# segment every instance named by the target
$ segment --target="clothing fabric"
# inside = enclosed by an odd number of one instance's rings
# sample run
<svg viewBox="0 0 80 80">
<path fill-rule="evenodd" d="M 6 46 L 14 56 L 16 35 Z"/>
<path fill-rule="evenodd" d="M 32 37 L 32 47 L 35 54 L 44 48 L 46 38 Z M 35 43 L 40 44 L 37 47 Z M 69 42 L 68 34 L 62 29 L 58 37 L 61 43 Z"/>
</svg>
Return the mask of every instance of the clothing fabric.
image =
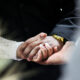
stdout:
<svg viewBox="0 0 80 80">
<path fill-rule="evenodd" d="M 5 24 L 6 26 L 5 25 L 6 29 L 6 32 L 4 29 L 4 34 L 1 35 L 6 38 L 7 38 L 11 37 L 9 38 L 13 40 L 21 41 L 25 40 L 31 37 L 36 35 L 37 34 L 41 32 L 45 32 L 49 34 L 51 33 L 52 29 L 56 27 L 55 25 L 61 20 L 65 18 L 70 16 L 74 16 L 74 14 L 70 15 L 67 14 L 71 12 L 74 10 L 75 6 L 74 0 L 69 0 L 71 1 L 65 0 L 66 1 L 62 0 L 54 0 L 56 1 L 50 0 L 29 0 L 25 1 L 25 0 L 22 1 L 14 0 L 6 2 L 3 0 L 4 1 L 0 2 L 0 9 L 1 11 L 0 16 L 2 20 L 2 24 Z M 4 25 L 3 26 L 2 28 L 4 28 Z"/>
<path fill-rule="evenodd" d="M 0 59 L 8 59 L 19 60 L 21 59 L 18 59 L 16 55 L 16 51 L 18 47 L 22 42 L 18 42 L 5 39 L 1 37 L 0 38 Z"/>
<path fill-rule="evenodd" d="M 70 41 L 74 41 L 77 39 L 74 39 L 74 35 L 80 30 L 80 26 L 78 22 L 80 21 L 80 15 L 78 15 L 79 10 L 80 8 L 75 8 L 75 9 L 67 15 L 69 16 L 63 19 L 58 23 L 56 25 L 54 29 L 53 29 L 51 34 L 56 34 L 65 38 L 66 40 Z M 75 16 L 72 16 L 73 15 Z"/>
</svg>

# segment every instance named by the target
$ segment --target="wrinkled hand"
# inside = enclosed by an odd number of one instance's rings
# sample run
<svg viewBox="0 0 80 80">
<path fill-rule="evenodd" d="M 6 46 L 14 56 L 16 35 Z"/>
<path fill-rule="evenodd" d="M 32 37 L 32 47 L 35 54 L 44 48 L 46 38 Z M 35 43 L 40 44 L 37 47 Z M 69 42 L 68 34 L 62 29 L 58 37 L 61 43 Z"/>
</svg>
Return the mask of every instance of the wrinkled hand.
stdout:
<svg viewBox="0 0 80 80">
<path fill-rule="evenodd" d="M 31 54 L 35 52 L 36 52 L 40 49 L 39 45 L 43 42 L 41 41 L 48 35 L 45 33 L 41 33 L 37 35 L 36 36 L 31 38 L 27 40 L 19 46 L 16 53 L 17 53 L 17 57 L 21 59 L 27 59 L 27 58 L 30 52 Z"/>
<path fill-rule="evenodd" d="M 74 52 L 75 48 L 75 44 L 72 42 L 66 42 L 66 43 L 60 51 L 55 53 L 56 54 L 51 55 L 48 59 L 42 62 L 36 62 L 43 65 L 50 65 L 63 64 L 67 62 L 68 62 L 69 58 L 70 55 L 72 55 L 70 54 Z"/>
<path fill-rule="evenodd" d="M 58 51 L 62 48 L 63 44 L 63 43 L 58 41 L 54 38 L 51 36 L 47 36 L 46 38 L 41 41 L 44 43 L 40 44 L 40 50 L 37 49 L 36 51 L 36 46 L 29 54 L 27 60 L 30 61 L 39 62 L 46 59 L 54 53 Z M 38 45 L 38 47 L 39 47 L 39 46 Z"/>
<path fill-rule="evenodd" d="M 20 45 L 17 50 L 17 57 L 21 59 L 27 59 L 28 61 L 41 62 L 41 61 L 46 59 L 50 56 L 55 52 L 59 51 L 61 48 L 63 44 L 62 43 L 58 41 L 54 38 L 51 36 L 47 36 L 47 34 L 45 33 L 41 33 L 36 36 L 29 39 Z"/>
</svg>

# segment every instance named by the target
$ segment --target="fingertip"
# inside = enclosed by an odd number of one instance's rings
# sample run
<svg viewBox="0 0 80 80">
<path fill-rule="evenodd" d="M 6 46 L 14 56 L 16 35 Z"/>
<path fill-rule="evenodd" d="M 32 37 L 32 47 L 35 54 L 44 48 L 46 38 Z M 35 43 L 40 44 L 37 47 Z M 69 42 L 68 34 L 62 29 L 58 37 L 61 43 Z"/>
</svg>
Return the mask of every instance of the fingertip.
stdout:
<svg viewBox="0 0 80 80">
<path fill-rule="evenodd" d="M 54 48 L 54 52 L 57 52 L 58 51 L 58 47 L 56 45 Z"/>
<path fill-rule="evenodd" d="M 40 38 L 43 39 L 47 36 L 47 34 L 43 32 L 41 33 L 40 34 Z"/>
</svg>

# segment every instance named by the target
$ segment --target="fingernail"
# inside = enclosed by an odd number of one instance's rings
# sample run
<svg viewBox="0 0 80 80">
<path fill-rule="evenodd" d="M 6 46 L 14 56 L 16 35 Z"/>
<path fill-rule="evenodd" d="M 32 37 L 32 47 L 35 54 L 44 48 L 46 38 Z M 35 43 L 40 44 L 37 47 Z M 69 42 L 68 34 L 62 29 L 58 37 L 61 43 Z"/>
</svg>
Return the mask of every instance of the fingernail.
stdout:
<svg viewBox="0 0 80 80">
<path fill-rule="evenodd" d="M 42 39 L 44 38 L 48 35 L 45 33 L 40 33 L 41 40 Z"/>
</svg>

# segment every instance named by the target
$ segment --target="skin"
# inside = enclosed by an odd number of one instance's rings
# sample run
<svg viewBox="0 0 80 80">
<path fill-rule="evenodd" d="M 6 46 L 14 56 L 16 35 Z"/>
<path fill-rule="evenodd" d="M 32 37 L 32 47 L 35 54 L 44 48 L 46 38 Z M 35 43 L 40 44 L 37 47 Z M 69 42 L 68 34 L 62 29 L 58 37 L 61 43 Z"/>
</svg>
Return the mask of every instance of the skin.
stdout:
<svg viewBox="0 0 80 80">
<path fill-rule="evenodd" d="M 51 36 L 48 36 L 43 40 L 44 44 L 45 45 L 41 44 L 40 47 L 40 51 L 39 49 L 38 53 L 35 54 L 37 54 L 36 57 L 34 56 L 32 61 L 37 62 L 39 62 L 46 59 L 53 54 L 61 49 L 63 45 L 63 43 L 58 41 Z"/>
<path fill-rule="evenodd" d="M 23 59 L 27 59 L 28 61 L 41 62 L 41 61 L 46 59 L 54 53 L 60 50 L 61 49 L 63 44 L 58 41 L 51 36 L 47 36 L 47 34 L 45 33 L 41 33 L 29 39 L 20 45 L 17 50 L 17 57 Z"/>
<path fill-rule="evenodd" d="M 62 49 L 54 54 L 53 53 L 50 57 L 49 56 L 47 60 L 40 62 L 36 62 L 43 65 L 57 65 L 67 63 L 69 60 L 69 56 L 70 56 L 72 52 L 73 54 L 75 50 L 75 46 L 76 47 L 74 43 L 70 41 L 66 42 Z"/>
<path fill-rule="evenodd" d="M 45 33 L 41 33 L 27 40 L 20 45 L 17 49 L 16 54 L 17 52 L 17 57 L 22 59 L 26 59 L 30 51 L 32 51 L 32 49 L 42 43 L 42 40 L 48 35 Z"/>
</svg>

